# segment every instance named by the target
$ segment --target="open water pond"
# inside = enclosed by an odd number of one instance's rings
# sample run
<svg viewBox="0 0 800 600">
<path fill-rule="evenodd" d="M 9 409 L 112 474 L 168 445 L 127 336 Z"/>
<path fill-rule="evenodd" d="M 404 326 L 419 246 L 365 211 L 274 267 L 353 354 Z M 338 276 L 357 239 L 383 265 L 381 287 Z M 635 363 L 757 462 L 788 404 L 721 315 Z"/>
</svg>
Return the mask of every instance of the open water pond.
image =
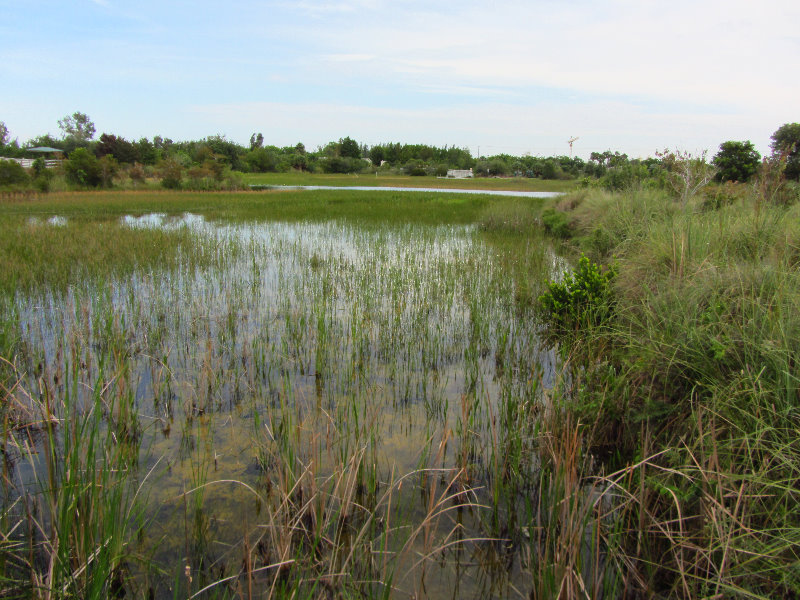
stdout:
<svg viewBox="0 0 800 600">
<path fill-rule="evenodd" d="M 16 429 L 6 450 L 5 519 L 29 519 L 14 498 L 40 495 L 40 530 L 42 559 L 47 561 L 52 514 L 64 509 L 90 521 L 83 534 L 102 538 L 109 522 L 123 541 L 110 569 L 133 597 L 357 596 L 448 597 L 526 596 L 530 588 L 530 505 L 537 480 L 536 422 L 557 371 L 553 353 L 541 345 L 531 304 L 520 300 L 521 277 L 541 281 L 563 267 L 546 245 L 532 239 L 511 250 L 469 226 L 357 225 L 342 223 L 214 223 L 196 214 L 125 216 L 117 226 L 136 228 L 187 228 L 215 249 L 214 265 L 135 270 L 131 275 L 82 282 L 63 294 L 18 295 L 11 310 L 19 341 L 13 402 L 32 425 Z M 75 571 L 81 568 L 79 536 L 64 531 L 62 544 L 74 544 Z M 98 554 L 90 554 L 78 576 L 86 576 Z M 64 496 L 80 499 L 64 508 Z"/>
</svg>

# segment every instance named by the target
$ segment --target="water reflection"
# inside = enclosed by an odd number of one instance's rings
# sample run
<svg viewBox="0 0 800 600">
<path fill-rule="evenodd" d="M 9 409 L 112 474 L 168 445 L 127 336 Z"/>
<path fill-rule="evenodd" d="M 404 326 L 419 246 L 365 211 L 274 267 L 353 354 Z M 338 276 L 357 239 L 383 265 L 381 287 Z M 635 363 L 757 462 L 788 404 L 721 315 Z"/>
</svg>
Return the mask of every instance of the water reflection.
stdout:
<svg viewBox="0 0 800 600">
<path fill-rule="evenodd" d="M 146 490 L 148 528 L 139 544 L 167 576 L 157 586 L 157 596 L 171 597 L 171 576 L 183 568 L 180 558 L 209 581 L 241 566 L 241 548 L 265 544 L 264 563 L 281 559 L 281 543 L 297 552 L 311 541 L 295 533 L 300 525 L 281 510 L 304 511 L 314 497 L 320 500 L 304 528 L 320 527 L 318 545 L 336 532 L 342 548 L 330 550 L 331 568 L 357 568 L 343 559 L 366 542 L 357 532 L 374 530 L 394 554 L 398 589 L 417 594 L 423 581 L 427 595 L 443 597 L 525 589 L 527 575 L 518 567 L 492 568 L 514 554 L 505 532 L 487 528 L 487 515 L 513 511 L 535 479 L 536 462 L 531 449 L 530 417 L 557 373 L 554 353 L 540 345 L 532 312 L 514 303 L 516 283 L 472 227 L 411 225 L 363 228 L 339 223 L 216 224 L 190 212 L 177 218 L 158 213 L 121 219 L 132 228 L 189 228 L 214 241 L 219 268 L 138 271 L 128 278 L 74 287 L 66 294 L 20 298 L 16 304 L 25 351 L 26 390 L 46 386 L 52 396 L 85 412 L 100 402 L 115 440 L 135 447 L 140 474 L 155 469 Z M 508 485 L 498 467 L 498 456 L 519 455 L 513 486 L 501 502 L 490 491 Z M 281 536 L 265 541 L 263 529 L 285 518 Z M 363 510 L 392 517 L 391 526 L 370 522 Z M 542 246 L 543 264 L 557 269 L 559 259 Z M 503 542 L 467 541 L 452 546 L 454 531 L 465 540 L 502 537 Z M 450 550 L 437 553 L 438 560 L 419 559 L 443 543 Z M 33 471 L 18 470 L 17 479 L 33 478 Z M 66 408 L 55 408 L 56 418 L 66 419 Z M 393 489 L 392 502 L 380 500 Z M 460 497 L 469 500 L 451 511 Z M 377 577 L 366 564 L 366 577 Z"/>
</svg>

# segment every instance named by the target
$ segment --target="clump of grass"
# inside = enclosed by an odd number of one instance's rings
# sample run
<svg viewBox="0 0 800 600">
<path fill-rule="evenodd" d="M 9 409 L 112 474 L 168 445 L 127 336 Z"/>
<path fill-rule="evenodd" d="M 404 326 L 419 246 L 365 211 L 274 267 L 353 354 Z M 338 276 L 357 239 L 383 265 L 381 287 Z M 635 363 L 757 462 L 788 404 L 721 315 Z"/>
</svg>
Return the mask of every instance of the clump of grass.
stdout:
<svg viewBox="0 0 800 600">
<path fill-rule="evenodd" d="M 541 200 L 530 201 L 517 199 L 511 200 L 495 200 L 488 204 L 479 216 L 479 226 L 481 230 L 489 232 L 523 233 L 529 232 L 538 225 L 538 216 L 541 204 Z"/>
</svg>

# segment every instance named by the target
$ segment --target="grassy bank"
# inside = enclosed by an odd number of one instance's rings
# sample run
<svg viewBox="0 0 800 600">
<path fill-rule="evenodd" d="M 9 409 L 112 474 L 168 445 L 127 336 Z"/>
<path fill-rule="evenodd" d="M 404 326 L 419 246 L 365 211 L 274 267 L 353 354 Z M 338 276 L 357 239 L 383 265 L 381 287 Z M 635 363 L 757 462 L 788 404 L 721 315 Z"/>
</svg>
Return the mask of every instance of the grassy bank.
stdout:
<svg viewBox="0 0 800 600">
<path fill-rule="evenodd" d="M 552 228 L 596 262 L 616 268 L 607 293 L 594 295 L 593 308 L 577 298 L 579 286 L 572 287 L 576 310 L 550 303 L 551 334 L 577 370 L 564 392 L 564 406 L 579 421 L 583 447 L 601 460 L 600 481 L 613 489 L 618 504 L 613 542 L 629 588 L 645 593 L 679 597 L 794 597 L 800 589 L 800 519 L 794 507 L 800 499 L 800 365 L 800 204 L 779 202 L 761 186 L 730 186 L 700 194 L 684 205 L 664 193 L 633 191 L 622 193 L 583 192 L 560 199 L 547 218 Z"/>
</svg>

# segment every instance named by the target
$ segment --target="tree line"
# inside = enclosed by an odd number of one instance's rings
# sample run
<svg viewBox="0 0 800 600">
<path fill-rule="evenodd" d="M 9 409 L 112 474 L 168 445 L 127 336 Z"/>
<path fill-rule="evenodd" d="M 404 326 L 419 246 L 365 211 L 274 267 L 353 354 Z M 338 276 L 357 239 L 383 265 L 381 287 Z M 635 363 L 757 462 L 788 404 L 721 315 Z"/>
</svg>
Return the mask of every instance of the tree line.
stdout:
<svg viewBox="0 0 800 600">
<path fill-rule="evenodd" d="M 96 127 L 86 113 L 76 112 L 57 121 L 62 136 L 41 135 L 22 144 L 16 139 L 12 140 L 8 127 L 0 120 L 0 158 L 34 158 L 42 155 L 31 152 L 32 147 L 56 148 L 64 161 L 64 176 L 70 184 L 89 187 L 109 186 L 122 176 L 129 178 L 134 186 L 151 178 L 158 178 L 164 187 L 206 189 L 234 188 L 243 186 L 241 173 L 261 173 L 297 171 L 328 173 L 393 172 L 416 176 L 432 175 L 445 176 L 450 169 L 472 169 L 474 176 L 496 177 L 511 176 L 550 179 L 583 179 L 587 185 L 598 185 L 611 189 L 620 189 L 634 185 L 664 185 L 674 167 L 676 153 L 666 150 L 646 159 L 629 158 L 625 153 L 608 151 L 591 153 L 589 160 L 568 156 L 517 156 L 506 154 L 476 157 L 466 148 L 420 144 L 385 143 L 370 145 L 362 144 L 348 136 L 311 151 L 302 143 L 282 147 L 266 144 L 263 133 L 253 133 L 247 146 L 241 145 L 219 134 L 198 140 L 178 141 L 159 135 L 132 140 L 105 131 L 96 138 Z M 748 181 L 759 169 L 762 157 L 750 141 L 725 141 L 709 162 L 704 155 L 690 158 L 713 167 L 716 181 Z M 772 159 L 782 160 L 786 178 L 797 180 L 800 176 L 800 123 L 786 123 L 772 134 Z M 10 161 L 0 161 L 0 185 L 22 185 L 33 182 L 44 190 L 52 177 L 38 160 L 30 172 L 13 167 Z"/>
</svg>

